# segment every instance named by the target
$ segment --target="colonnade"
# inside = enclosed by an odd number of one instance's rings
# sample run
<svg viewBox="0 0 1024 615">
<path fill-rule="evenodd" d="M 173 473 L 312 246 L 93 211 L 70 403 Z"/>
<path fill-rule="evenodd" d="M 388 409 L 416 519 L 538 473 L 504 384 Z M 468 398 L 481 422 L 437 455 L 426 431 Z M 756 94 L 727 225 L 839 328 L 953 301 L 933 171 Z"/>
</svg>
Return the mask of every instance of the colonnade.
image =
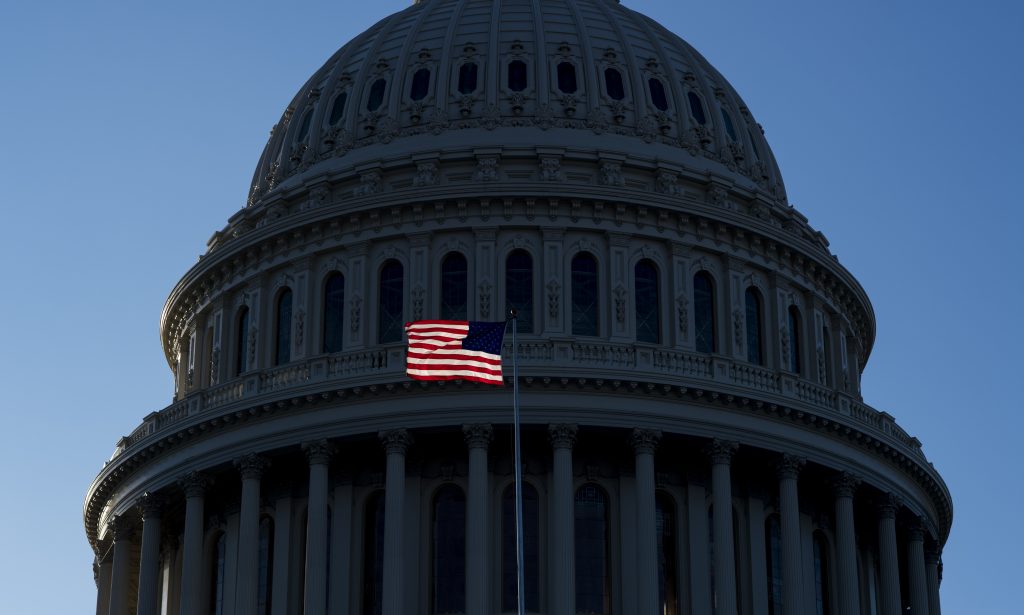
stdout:
<svg viewBox="0 0 1024 615">
<path fill-rule="evenodd" d="M 97 615 L 129 615 L 134 604 L 138 615 L 171 615 L 158 599 L 162 519 L 168 495 L 147 493 L 138 501 L 138 515 L 124 513 L 111 519 L 109 550 L 96 560 Z M 700 558 L 698 541 L 690 545 L 691 587 L 688 612 L 699 615 L 725 615 L 739 614 L 734 542 L 732 461 L 738 444 L 714 438 L 704 448 L 710 465 L 713 559 Z M 330 462 L 336 447 L 326 439 L 303 443 L 309 474 L 302 612 L 306 615 L 331 615 L 348 612 L 336 597 L 329 611 L 328 592 L 350 587 L 348 562 L 335 555 L 352 547 L 347 531 L 329 536 Z M 904 540 L 908 596 L 901 596 L 897 518 L 902 503 L 890 493 L 875 500 L 880 589 L 878 615 L 902 615 L 902 605 L 907 597 L 912 615 L 939 615 L 939 554 L 933 543 L 926 544 L 924 523 L 914 516 Z M 406 455 L 414 440 L 409 430 L 397 429 L 379 433 L 386 456 L 382 615 L 418 613 L 418 580 L 403 577 L 408 557 L 418 557 L 418 549 L 402 534 L 406 526 Z M 573 451 L 578 431 L 574 424 L 548 425 L 552 456 L 548 579 L 548 605 L 551 615 L 575 615 L 575 576 Z M 494 433 L 490 425 L 476 424 L 462 427 L 468 453 L 466 516 L 466 615 L 495 613 L 490 581 L 495 559 L 491 551 L 490 479 L 487 452 Z M 629 438 L 635 458 L 635 502 L 620 501 L 620 507 L 635 505 L 635 561 L 621 564 L 635 569 L 635 596 L 622 601 L 625 613 L 660 615 L 655 460 L 662 432 L 637 428 Z M 778 506 L 781 536 L 782 612 L 774 615 L 800 615 L 807 612 L 806 557 L 803 553 L 799 488 L 804 459 L 783 453 L 776 462 Z M 233 463 L 242 482 L 239 502 L 233 612 L 242 615 L 257 613 L 261 477 L 268 462 L 261 456 L 247 453 Z M 830 612 L 836 615 L 860 615 L 871 611 L 862 605 L 854 501 L 861 479 L 848 473 L 836 473 L 831 482 L 834 501 L 835 581 Z M 203 595 L 205 502 L 211 482 L 206 474 L 193 471 L 178 480 L 185 502 L 180 542 L 181 556 L 180 589 L 177 593 L 180 615 L 205 613 L 208 605 L 200 604 Z M 351 524 L 351 488 L 349 484 L 347 502 L 335 502 L 335 521 Z M 293 610 L 279 595 L 266 612 L 285 615 Z M 708 517 L 691 513 L 691 536 L 699 536 Z M 767 615 L 769 606 L 754 595 L 754 615 Z M 709 569 L 714 575 L 708 594 L 700 589 Z M 140 520 L 142 537 L 136 541 Z"/>
</svg>

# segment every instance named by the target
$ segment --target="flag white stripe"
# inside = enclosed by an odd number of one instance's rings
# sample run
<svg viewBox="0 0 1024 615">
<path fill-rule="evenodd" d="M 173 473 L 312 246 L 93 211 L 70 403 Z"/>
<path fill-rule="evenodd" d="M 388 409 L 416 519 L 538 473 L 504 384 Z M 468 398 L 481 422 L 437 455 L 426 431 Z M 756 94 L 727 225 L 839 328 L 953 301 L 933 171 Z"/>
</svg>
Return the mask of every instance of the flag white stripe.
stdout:
<svg viewBox="0 0 1024 615">
<path fill-rule="evenodd" d="M 467 356 L 491 359 L 500 362 L 502 356 L 481 351 L 475 351 L 456 348 L 446 348 L 442 347 L 434 349 L 419 349 L 411 348 L 408 355 L 444 355 Z"/>
<path fill-rule="evenodd" d="M 478 367 L 488 369 L 500 369 L 500 364 L 497 364 L 480 361 L 463 360 L 441 359 L 424 359 L 412 357 L 407 357 L 407 365 L 453 365 Z"/>
<path fill-rule="evenodd" d="M 407 369 L 407 374 L 411 375 L 430 376 L 470 376 L 496 382 L 502 382 L 502 376 L 483 373 L 475 370 L 437 370 L 435 369 L 427 370 Z"/>
</svg>

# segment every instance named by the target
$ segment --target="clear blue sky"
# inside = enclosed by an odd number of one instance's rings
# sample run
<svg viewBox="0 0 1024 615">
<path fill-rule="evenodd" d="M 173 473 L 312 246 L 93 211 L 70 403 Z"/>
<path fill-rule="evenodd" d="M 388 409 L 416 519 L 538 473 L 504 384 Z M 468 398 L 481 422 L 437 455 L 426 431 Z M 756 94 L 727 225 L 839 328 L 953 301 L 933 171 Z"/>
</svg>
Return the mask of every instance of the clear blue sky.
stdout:
<svg viewBox="0 0 1024 615">
<path fill-rule="evenodd" d="M 158 316 L 166 295 L 229 216 L 243 205 L 254 166 L 272 125 L 304 80 L 349 38 L 411 0 L 308 2 L 9 2 L 0 25 L 0 269 L 4 286 L 0 299 L 0 407 L 6 428 L 0 432 L 0 576 L 3 613 L 91 613 L 95 594 L 81 514 L 83 494 L 118 438 L 170 400 L 173 385 L 158 342 Z M 943 607 L 946 613 L 1019 613 L 1024 477 L 1021 400 L 1024 280 L 1021 271 L 1024 67 L 1024 13 L 1016 1 L 745 1 L 633 0 L 627 5 L 653 16 L 693 44 L 732 82 L 761 122 L 780 162 L 792 202 L 831 240 L 833 250 L 865 287 L 877 310 L 878 338 L 864 378 L 865 399 L 919 437 L 953 493 L 956 520 L 944 557 Z"/>
</svg>

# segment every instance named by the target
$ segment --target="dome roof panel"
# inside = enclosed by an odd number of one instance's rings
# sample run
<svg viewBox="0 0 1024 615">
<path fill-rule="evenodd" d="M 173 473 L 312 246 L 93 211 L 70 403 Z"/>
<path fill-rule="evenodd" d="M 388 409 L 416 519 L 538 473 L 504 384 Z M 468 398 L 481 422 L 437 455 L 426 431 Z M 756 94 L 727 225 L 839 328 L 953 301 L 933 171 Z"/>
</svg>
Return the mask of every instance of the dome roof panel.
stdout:
<svg viewBox="0 0 1024 615">
<path fill-rule="evenodd" d="M 252 205 L 279 187 L 299 184 L 328 169 L 339 170 L 356 150 L 370 146 L 383 157 L 414 155 L 411 144 L 427 142 L 436 151 L 441 134 L 459 132 L 477 147 L 497 147 L 492 130 L 500 125 L 526 131 L 538 147 L 559 145 L 548 128 L 555 127 L 635 138 L 637 152 L 655 140 L 672 148 L 669 162 L 685 168 L 734 177 L 736 183 L 784 202 L 783 180 L 757 125 L 735 90 L 697 51 L 656 22 L 609 0 L 425 0 L 382 20 L 341 48 L 298 93 L 274 129 L 257 168 L 249 201 Z M 477 66 L 460 79 L 461 64 Z M 559 65 L 563 65 L 565 82 L 559 83 Z M 419 135 L 432 135 L 433 139 L 409 139 Z"/>
</svg>

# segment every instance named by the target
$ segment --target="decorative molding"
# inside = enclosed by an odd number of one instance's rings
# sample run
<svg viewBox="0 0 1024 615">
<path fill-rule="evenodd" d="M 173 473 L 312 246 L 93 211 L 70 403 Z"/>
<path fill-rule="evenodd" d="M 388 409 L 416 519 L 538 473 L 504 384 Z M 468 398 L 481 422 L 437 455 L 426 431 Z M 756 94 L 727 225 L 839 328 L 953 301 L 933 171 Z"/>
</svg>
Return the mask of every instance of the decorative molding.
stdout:
<svg viewBox="0 0 1024 615">
<path fill-rule="evenodd" d="M 409 447 L 413 442 L 413 436 L 405 429 L 395 429 L 379 432 L 378 436 L 388 455 L 395 454 L 405 455 Z"/>
<path fill-rule="evenodd" d="M 862 481 L 858 476 L 848 472 L 841 472 L 830 481 L 835 497 L 840 498 L 853 498 L 858 488 Z"/>
<path fill-rule="evenodd" d="M 329 463 L 331 458 L 336 451 L 336 447 L 326 439 L 304 442 L 302 442 L 301 447 L 307 458 L 310 465 L 325 465 Z"/>
<path fill-rule="evenodd" d="M 705 446 L 705 452 L 710 459 L 713 465 L 729 465 L 739 446 L 738 442 L 725 440 L 716 438 Z"/>
<path fill-rule="evenodd" d="M 206 491 L 212 483 L 211 477 L 199 472 L 193 471 L 178 479 L 179 486 L 184 490 L 186 498 L 203 497 Z"/>
<path fill-rule="evenodd" d="M 892 493 L 885 493 L 876 502 L 876 508 L 879 519 L 895 519 L 898 512 L 902 505 L 902 500 L 896 495 Z"/>
<path fill-rule="evenodd" d="M 548 428 L 549 441 L 554 449 L 572 449 L 575 443 L 578 430 L 578 426 L 574 424 L 550 424 Z"/>
<path fill-rule="evenodd" d="M 489 424 L 467 424 L 462 426 L 463 435 L 468 448 L 471 449 L 487 449 L 490 443 L 493 439 L 493 427 Z"/>
<path fill-rule="evenodd" d="M 243 481 L 252 479 L 259 480 L 262 476 L 265 469 L 269 464 L 266 459 L 256 454 L 247 454 L 233 461 L 240 474 Z"/>
<path fill-rule="evenodd" d="M 655 430 L 638 428 L 634 428 L 629 439 L 635 455 L 646 454 L 654 455 L 656 451 L 662 435 L 661 430 Z"/>
<path fill-rule="evenodd" d="M 789 454 L 783 454 L 776 465 L 776 474 L 779 480 L 790 479 L 796 480 L 806 461 L 803 457 Z"/>
<path fill-rule="evenodd" d="M 166 503 L 163 497 L 155 493 L 145 492 L 136 502 L 136 508 L 139 510 L 141 517 L 144 521 L 148 519 L 160 519 Z"/>
</svg>

